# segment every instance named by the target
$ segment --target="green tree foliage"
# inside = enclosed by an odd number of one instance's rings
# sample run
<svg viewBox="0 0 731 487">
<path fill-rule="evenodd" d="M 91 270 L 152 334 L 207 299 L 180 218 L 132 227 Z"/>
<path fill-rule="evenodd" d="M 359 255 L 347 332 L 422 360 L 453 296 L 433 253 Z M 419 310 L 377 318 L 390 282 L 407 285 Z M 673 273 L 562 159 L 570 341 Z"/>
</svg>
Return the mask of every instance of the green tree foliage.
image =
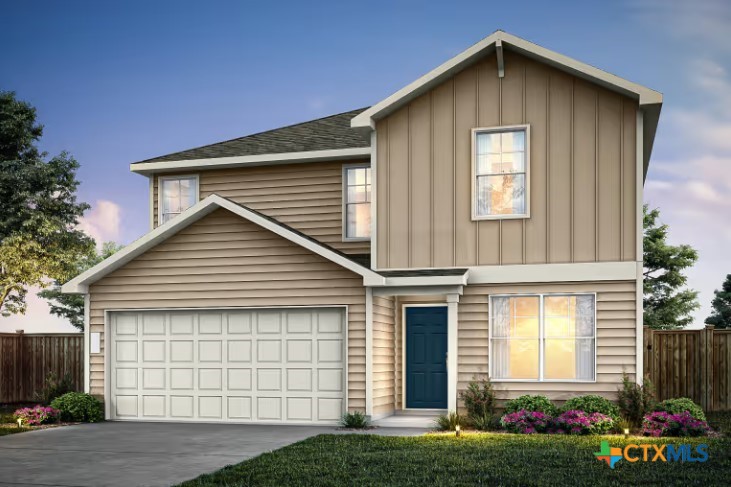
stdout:
<svg viewBox="0 0 731 487">
<path fill-rule="evenodd" d="M 731 274 L 728 274 L 722 286 L 722 290 L 715 290 L 715 296 L 712 302 L 712 306 L 713 310 L 711 315 L 705 320 L 705 324 L 714 325 L 718 328 L 731 328 Z"/>
<path fill-rule="evenodd" d="M 691 312 L 699 307 L 697 290 L 682 289 L 688 280 L 683 271 L 695 264 L 698 258 L 697 251 L 688 245 L 675 246 L 667 244 L 668 226 L 659 222 L 659 209 L 648 210 L 648 206 L 644 204 L 644 324 L 655 329 L 672 329 L 683 328 L 692 322 Z"/>
<path fill-rule="evenodd" d="M 89 254 L 82 256 L 77 262 L 72 274 L 61 280 L 55 280 L 50 288 L 45 289 L 38 293 L 39 296 L 49 301 L 50 310 L 52 314 L 68 319 L 72 325 L 82 331 L 84 330 L 84 296 L 76 294 L 63 294 L 61 291 L 62 284 L 94 266 L 119 251 L 122 247 L 113 242 L 104 243 L 100 252 L 95 251 Z"/>
<path fill-rule="evenodd" d="M 75 227 L 89 204 L 77 202 L 75 194 L 79 183 L 75 175 L 79 165 L 69 154 L 63 153 L 47 160 L 47 154 L 40 152 L 36 145 L 43 133 L 43 127 L 36 123 L 36 111 L 30 104 L 17 100 L 13 92 L 0 92 L 0 313 L 5 316 L 25 312 L 27 291 L 30 286 L 45 286 L 48 279 L 61 279 L 69 274 L 78 260 L 93 251 L 94 241 Z"/>
</svg>

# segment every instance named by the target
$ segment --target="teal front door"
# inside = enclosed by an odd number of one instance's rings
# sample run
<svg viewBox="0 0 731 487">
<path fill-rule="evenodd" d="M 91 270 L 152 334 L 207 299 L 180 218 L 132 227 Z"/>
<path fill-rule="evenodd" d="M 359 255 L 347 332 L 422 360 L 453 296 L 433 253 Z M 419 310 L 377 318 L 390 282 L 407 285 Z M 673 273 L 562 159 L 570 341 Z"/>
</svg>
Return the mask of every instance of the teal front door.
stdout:
<svg viewBox="0 0 731 487">
<path fill-rule="evenodd" d="M 447 310 L 446 306 L 419 306 L 406 308 L 406 324 L 406 408 L 447 409 Z"/>
</svg>

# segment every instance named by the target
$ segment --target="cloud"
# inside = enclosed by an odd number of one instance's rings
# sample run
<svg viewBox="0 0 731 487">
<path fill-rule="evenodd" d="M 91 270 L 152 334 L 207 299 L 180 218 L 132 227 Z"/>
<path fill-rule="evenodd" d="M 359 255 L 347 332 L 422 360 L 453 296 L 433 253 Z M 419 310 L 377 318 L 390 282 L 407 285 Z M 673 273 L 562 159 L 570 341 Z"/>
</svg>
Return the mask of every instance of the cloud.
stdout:
<svg viewBox="0 0 731 487">
<path fill-rule="evenodd" d="M 82 230 L 92 237 L 100 247 L 103 242 L 110 241 L 118 241 L 121 231 L 121 207 L 112 201 L 102 200 L 98 200 L 87 214 L 81 218 L 78 228 Z"/>
<path fill-rule="evenodd" d="M 629 0 L 628 4 L 633 14 L 644 23 L 656 30 L 665 30 L 683 42 L 711 43 L 721 50 L 731 51 L 731 45 L 728 41 L 728 33 L 731 22 L 731 4 L 726 0 Z"/>
</svg>

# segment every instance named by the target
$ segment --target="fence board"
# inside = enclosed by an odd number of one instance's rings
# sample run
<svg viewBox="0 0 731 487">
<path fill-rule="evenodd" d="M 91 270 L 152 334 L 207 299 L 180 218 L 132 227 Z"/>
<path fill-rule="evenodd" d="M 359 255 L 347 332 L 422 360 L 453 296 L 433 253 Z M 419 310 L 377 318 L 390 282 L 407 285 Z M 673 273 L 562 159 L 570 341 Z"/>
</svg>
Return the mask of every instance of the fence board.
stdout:
<svg viewBox="0 0 731 487">
<path fill-rule="evenodd" d="M 41 335 L 17 333 L 0 333 L 0 403 L 33 402 L 35 393 L 43 388 L 47 374 L 53 371 L 60 379 L 67 374 L 71 377 L 75 390 L 83 391 L 83 367 L 84 359 L 83 334 L 68 334 Z"/>
<path fill-rule="evenodd" d="M 707 411 L 716 411 L 731 410 L 731 330 L 715 330 L 713 326 L 708 326 L 704 329 L 696 330 L 654 330 L 644 327 L 644 371 L 655 386 L 658 400 L 681 397 L 687 397 L 698 403 Z"/>
</svg>

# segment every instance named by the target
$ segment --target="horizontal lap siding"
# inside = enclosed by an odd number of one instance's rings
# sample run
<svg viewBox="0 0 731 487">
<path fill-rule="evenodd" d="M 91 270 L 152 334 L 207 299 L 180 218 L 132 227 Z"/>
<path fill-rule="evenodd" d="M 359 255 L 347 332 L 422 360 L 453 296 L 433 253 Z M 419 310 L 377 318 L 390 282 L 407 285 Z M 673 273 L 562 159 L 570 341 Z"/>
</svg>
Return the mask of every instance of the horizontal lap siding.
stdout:
<svg viewBox="0 0 731 487">
<path fill-rule="evenodd" d="M 373 413 L 377 415 L 387 414 L 395 410 L 395 399 L 394 395 L 395 385 L 395 349 L 394 345 L 395 331 L 394 301 L 393 297 L 384 297 L 374 296 L 373 301 Z"/>
<path fill-rule="evenodd" d="M 270 216 L 322 242 L 348 253 L 370 253 L 370 242 L 342 242 L 342 167 L 349 162 L 323 162 L 321 163 L 291 164 L 244 168 L 233 168 L 202 171 L 198 173 L 201 199 L 213 194 L 217 194 Z M 153 205 L 156 225 L 158 216 L 158 181 L 155 177 Z"/>
<path fill-rule="evenodd" d="M 274 234 L 222 209 L 205 217 L 91 286 L 90 331 L 104 333 L 104 310 L 112 309 L 301 306 L 348 305 L 348 393 L 349 409 L 365 410 L 365 294 L 361 277 Z M 104 358 L 105 344 L 102 338 L 102 354 L 91 355 L 91 393 L 104 395 Z"/>
<path fill-rule="evenodd" d="M 458 337 L 459 357 L 458 362 L 459 390 L 464 390 L 470 380 L 488 372 L 488 299 L 490 294 L 577 292 L 597 292 L 597 383 L 544 382 L 540 383 L 494 383 L 500 399 L 510 399 L 525 394 L 543 394 L 554 400 L 561 401 L 579 394 L 599 394 L 611 399 L 616 399 L 616 392 L 623 370 L 634 377 L 636 360 L 635 281 L 617 282 L 494 285 L 468 285 L 459 301 L 459 314 Z"/>
</svg>

